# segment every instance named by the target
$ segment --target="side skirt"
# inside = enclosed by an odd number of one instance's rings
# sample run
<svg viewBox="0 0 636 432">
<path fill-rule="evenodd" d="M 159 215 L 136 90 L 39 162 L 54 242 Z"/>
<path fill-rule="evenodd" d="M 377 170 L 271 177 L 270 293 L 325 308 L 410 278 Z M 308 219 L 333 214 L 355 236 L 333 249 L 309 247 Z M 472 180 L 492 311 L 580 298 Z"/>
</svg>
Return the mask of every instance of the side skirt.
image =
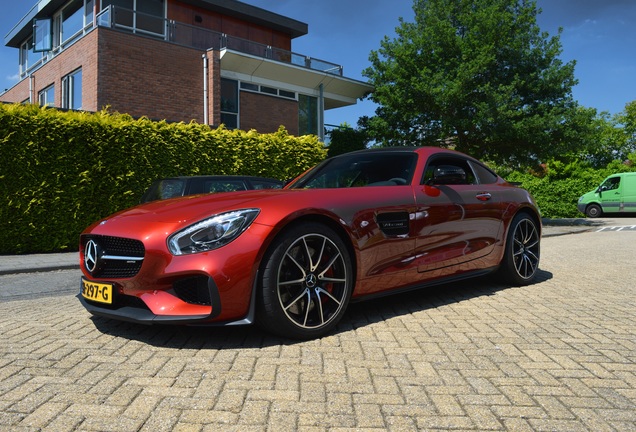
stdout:
<svg viewBox="0 0 636 432">
<path fill-rule="evenodd" d="M 358 297 L 354 299 L 352 298 L 350 302 L 355 303 L 380 298 L 388 296 L 436 286 L 487 275 L 493 273 L 499 269 L 499 265 L 495 267 L 469 272 L 454 276 L 446 277 L 432 281 L 414 284 L 399 289 L 389 290 Z"/>
</svg>

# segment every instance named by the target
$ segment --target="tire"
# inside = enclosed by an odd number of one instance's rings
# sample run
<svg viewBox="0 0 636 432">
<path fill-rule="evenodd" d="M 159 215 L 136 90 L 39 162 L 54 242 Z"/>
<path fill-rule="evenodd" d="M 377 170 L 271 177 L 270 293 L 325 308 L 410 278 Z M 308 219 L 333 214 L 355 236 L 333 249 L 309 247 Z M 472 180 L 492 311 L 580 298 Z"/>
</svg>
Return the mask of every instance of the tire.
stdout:
<svg viewBox="0 0 636 432">
<path fill-rule="evenodd" d="M 257 317 L 259 324 L 268 331 L 279 335 L 296 339 L 310 339 L 323 336 L 335 327 L 346 311 L 353 287 L 353 268 L 348 251 L 342 239 L 331 229 L 319 223 L 299 224 L 285 231 L 275 240 L 262 262 L 259 308 Z"/>
<path fill-rule="evenodd" d="M 586 216 L 590 218 L 596 218 L 601 216 L 602 214 L 602 210 L 600 206 L 596 204 L 591 204 L 586 208 L 585 212 Z"/>
<path fill-rule="evenodd" d="M 500 273 L 505 281 L 517 286 L 529 285 L 534 279 L 539 269 L 540 253 L 540 235 L 535 221 L 528 215 L 523 213 L 515 216 L 511 224 L 506 241 L 506 246 L 500 269 Z"/>
</svg>

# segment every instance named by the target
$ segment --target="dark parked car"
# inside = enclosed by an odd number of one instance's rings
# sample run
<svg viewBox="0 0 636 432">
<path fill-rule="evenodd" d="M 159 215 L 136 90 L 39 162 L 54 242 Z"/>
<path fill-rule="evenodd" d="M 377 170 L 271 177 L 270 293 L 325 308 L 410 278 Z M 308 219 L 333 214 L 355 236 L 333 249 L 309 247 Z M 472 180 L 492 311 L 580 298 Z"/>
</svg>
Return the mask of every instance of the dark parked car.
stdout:
<svg viewBox="0 0 636 432">
<path fill-rule="evenodd" d="M 258 322 L 271 332 L 300 339 L 320 337 L 334 328 L 346 312 L 348 303 L 498 271 L 511 285 L 531 284 L 539 270 L 541 230 L 541 219 L 535 202 L 527 191 L 505 181 L 479 161 L 460 153 L 431 147 L 357 151 L 328 159 L 281 189 L 233 192 L 143 204 L 97 221 L 81 233 L 80 250 L 82 277 L 79 299 L 87 310 L 95 315 L 148 324 L 234 325 Z"/>
<path fill-rule="evenodd" d="M 155 181 L 146 191 L 141 198 L 142 203 L 188 195 L 207 193 L 229 192 L 238 191 L 268 189 L 281 189 L 285 183 L 276 179 L 252 176 L 229 176 L 213 175 L 211 176 L 187 176 L 166 178 Z"/>
</svg>

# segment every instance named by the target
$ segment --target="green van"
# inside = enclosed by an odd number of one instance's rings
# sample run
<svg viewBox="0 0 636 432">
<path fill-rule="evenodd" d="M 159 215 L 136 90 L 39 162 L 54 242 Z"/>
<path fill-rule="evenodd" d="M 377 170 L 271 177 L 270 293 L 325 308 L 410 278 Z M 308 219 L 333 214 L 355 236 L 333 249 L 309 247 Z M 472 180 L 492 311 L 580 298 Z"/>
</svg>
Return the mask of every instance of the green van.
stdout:
<svg viewBox="0 0 636 432">
<path fill-rule="evenodd" d="M 577 209 L 589 217 L 592 218 L 598 217 L 605 213 L 636 213 L 636 172 L 631 172 L 627 173 L 620 173 L 612 175 L 606 178 L 598 188 L 585 194 L 579 198 Z"/>
</svg>

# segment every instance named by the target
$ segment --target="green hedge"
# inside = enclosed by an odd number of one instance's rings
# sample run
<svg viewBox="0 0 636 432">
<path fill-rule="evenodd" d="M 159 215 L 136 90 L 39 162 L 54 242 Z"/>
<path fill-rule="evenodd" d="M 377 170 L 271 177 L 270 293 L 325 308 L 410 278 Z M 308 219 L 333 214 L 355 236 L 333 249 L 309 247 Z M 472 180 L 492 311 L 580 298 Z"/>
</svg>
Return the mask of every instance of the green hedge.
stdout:
<svg viewBox="0 0 636 432">
<path fill-rule="evenodd" d="M 619 162 L 613 162 L 604 169 L 596 169 L 588 167 L 580 163 L 574 163 L 566 165 L 556 161 L 548 164 L 546 172 L 542 174 L 513 172 L 505 176 L 508 181 L 518 182 L 532 194 L 540 208 L 543 218 L 572 218 L 585 217 L 577 209 L 577 203 L 580 196 L 596 188 L 609 175 L 620 172 L 632 171 L 636 169 Z"/>
<path fill-rule="evenodd" d="M 97 113 L 63 112 L 31 105 L 0 105 L 0 254 L 12 254 L 77 250 L 78 234 L 92 222 L 114 212 L 137 204 L 144 190 L 157 178 L 176 175 L 225 174 L 257 175 L 282 179 L 292 178 L 325 158 L 326 150 L 316 136 L 293 137 L 282 128 L 273 134 L 215 129 L 199 124 L 157 122 L 104 111 Z"/>
<path fill-rule="evenodd" d="M 292 137 L 283 128 L 272 134 L 214 129 L 198 124 L 156 122 L 103 111 L 95 114 L 44 109 L 34 105 L 0 105 L 0 254 L 70 251 L 77 249 L 78 234 L 90 223 L 114 212 L 137 204 L 144 190 L 157 178 L 176 175 L 225 174 L 257 175 L 282 179 L 292 178 L 325 158 L 327 152 L 316 136 Z M 636 170 L 624 164 L 615 162 L 600 170 L 588 168 L 582 163 L 563 164 L 559 162 L 550 162 L 542 174 L 514 172 L 502 173 L 510 181 L 519 182 L 534 195 L 545 218 L 582 217 L 575 206 L 579 197 L 599 185 L 604 178 L 616 172 Z"/>
</svg>

